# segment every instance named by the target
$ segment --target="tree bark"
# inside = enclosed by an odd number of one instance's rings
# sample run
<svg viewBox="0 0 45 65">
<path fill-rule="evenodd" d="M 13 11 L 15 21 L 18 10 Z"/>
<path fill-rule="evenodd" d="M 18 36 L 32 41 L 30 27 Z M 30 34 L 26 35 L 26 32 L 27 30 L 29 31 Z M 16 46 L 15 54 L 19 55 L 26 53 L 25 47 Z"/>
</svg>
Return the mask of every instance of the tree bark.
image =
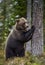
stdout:
<svg viewBox="0 0 45 65">
<path fill-rule="evenodd" d="M 29 22 L 30 28 L 31 26 L 31 0 L 27 0 L 27 21 Z M 31 41 L 30 41 L 26 43 L 26 51 L 30 52 L 31 54 Z"/>
<path fill-rule="evenodd" d="M 32 24 L 34 24 L 36 28 L 32 39 L 32 55 L 41 55 L 43 52 L 43 0 L 33 0 L 33 19 Z"/>
</svg>

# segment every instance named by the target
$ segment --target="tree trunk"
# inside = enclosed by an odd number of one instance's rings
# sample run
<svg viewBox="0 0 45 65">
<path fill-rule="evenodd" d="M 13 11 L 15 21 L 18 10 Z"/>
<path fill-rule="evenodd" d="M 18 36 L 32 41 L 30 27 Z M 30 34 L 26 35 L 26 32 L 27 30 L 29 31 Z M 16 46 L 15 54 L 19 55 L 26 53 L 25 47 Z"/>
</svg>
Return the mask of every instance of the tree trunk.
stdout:
<svg viewBox="0 0 45 65">
<path fill-rule="evenodd" d="M 27 0 L 27 18 L 28 22 L 30 22 L 29 24 L 31 28 L 31 1 L 32 0 Z M 26 51 L 31 52 L 31 42 L 30 40 L 27 44 L 26 42 Z"/>
<path fill-rule="evenodd" d="M 34 24 L 36 28 L 35 31 L 35 32 L 32 39 L 32 55 L 41 55 L 43 52 L 43 0 L 33 0 L 33 19 L 32 24 Z"/>
</svg>

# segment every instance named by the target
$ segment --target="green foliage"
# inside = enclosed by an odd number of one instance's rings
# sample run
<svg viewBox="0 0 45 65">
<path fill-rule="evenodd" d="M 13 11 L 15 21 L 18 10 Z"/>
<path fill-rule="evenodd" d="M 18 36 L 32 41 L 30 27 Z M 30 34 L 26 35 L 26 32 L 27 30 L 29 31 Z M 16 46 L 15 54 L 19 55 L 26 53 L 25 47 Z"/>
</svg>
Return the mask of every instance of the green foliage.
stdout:
<svg viewBox="0 0 45 65">
<path fill-rule="evenodd" d="M 15 20 L 20 17 L 26 17 L 26 0 L 10 0 L 12 1 L 7 0 L 3 0 L 0 4 L 0 26 L 1 34 L 0 32 L 1 40 L 0 38 L 1 41 L 0 42 L 3 43 L 8 35 L 12 28 L 15 23 Z M 1 24 L 2 24 L 2 25 L 1 26 Z"/>
</svg>

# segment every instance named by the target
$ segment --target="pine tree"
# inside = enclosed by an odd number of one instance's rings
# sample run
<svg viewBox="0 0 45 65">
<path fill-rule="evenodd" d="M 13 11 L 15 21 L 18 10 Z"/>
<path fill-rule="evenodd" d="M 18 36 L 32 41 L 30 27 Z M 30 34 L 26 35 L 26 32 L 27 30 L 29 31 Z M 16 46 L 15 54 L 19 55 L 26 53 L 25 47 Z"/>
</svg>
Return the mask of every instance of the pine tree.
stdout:
<svg viewBox="0 0 45 65">
<path fill-rule="evenodd" d="M 32 24 L 34 24 L 36 29 L 35 28 L 35 32 L 33 36 L 32 43 L 32 54 L 35 55 L 41 55 L 43 52 L 43 0 L 33 0 L 33 19 Z"/>
</svg>

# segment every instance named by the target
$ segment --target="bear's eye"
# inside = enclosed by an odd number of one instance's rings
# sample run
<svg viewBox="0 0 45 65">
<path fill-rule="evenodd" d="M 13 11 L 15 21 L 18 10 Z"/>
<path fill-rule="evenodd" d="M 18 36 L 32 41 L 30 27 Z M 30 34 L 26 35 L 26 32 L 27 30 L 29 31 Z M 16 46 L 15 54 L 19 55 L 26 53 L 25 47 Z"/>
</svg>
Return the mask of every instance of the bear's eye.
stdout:
<svg viewBox="0 0 45 65">
<path fill-rule="evenodd" d="M 24 22 L 23 25 L 25 24 Z"/>
</svg>

